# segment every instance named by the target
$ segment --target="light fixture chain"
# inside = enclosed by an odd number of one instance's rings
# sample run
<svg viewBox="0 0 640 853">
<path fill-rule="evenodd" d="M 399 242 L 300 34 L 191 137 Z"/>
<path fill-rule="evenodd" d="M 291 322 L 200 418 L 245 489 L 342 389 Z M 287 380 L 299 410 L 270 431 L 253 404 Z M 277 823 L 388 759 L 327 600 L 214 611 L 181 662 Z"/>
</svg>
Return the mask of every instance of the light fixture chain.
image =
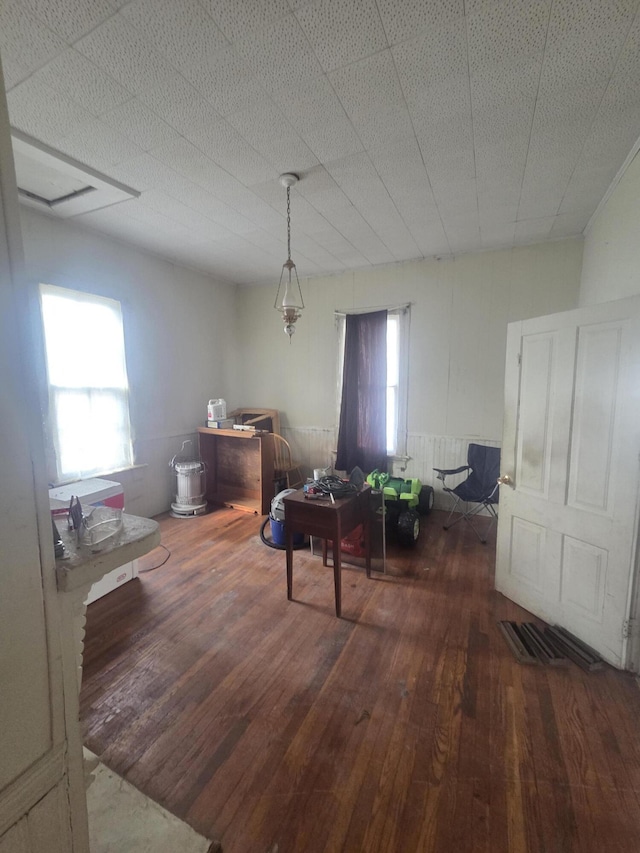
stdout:
<svg viewBox="0 0 640 853">
<path fill-rule="evenodd" d="M 288 244 L 288 260 L 291 261 L 291 251 L 290 244 L 291 246 L 290 235 L 290 188 L 291 187 L 287 186 L 287 222 Z"/>
</svg>

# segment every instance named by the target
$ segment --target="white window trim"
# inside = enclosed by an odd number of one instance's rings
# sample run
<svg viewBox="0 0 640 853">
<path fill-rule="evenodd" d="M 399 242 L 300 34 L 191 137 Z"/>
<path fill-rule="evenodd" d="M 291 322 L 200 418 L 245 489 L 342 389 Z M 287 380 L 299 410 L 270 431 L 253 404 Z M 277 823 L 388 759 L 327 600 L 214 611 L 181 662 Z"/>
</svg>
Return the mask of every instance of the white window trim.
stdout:
<svg viewBox="0 0 640 853">
<path fill-rule="evenodd" d="M 98 464 L 91 469 L 72 471 L 65 471 L 61 469 L 58 426 L 56 422 L 56 390 L 50 381 L 46 345 L 46 336 L 42 311 L 42 297 L 46 294 L 68 295 L 70 299 L 76 296 L 78 301 L 96 304 L 105 304 L 110 303 L 119 316 L 122 329 L 122 340 L 125 377 L 126 377 L 126 357 L 124 337 L 124 321 L 121 302 L 112 298 L 77 290 L 64 286 L 42 283 L 39 287 L 41 314 L 42 349 L 44 358 L 48 406 L 47 417 L 47 457 L 50 479 L 54 486 L 89 477 L 95 477 L 130 469 L 136 467 L 134 456 L 132 431 L 130 418 L 129 385 L 127 377 L 124 387 L 118 387 L 101 389 L 96 386 L 88 386 L 88 389 L 106 390 L 121 399 L 121 413 L 124 430 L 122 437 L 126 449 L 124 454 L 111 465 Z M 72 389 L 81 392 L 83 388 Z"/>
</svg>

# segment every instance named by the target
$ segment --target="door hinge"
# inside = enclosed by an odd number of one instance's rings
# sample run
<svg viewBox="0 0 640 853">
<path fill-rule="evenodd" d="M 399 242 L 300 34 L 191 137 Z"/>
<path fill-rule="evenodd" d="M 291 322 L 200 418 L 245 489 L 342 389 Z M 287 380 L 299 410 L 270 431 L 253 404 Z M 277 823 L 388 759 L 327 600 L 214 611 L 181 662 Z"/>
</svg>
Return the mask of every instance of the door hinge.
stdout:
<svg viewBox="0 0 640 853">
<path fill-rule="evenodd" d="M 518 365 L 521 366 L 522 360 L 522 354 L 520 353 L 518 353 L 517 358 Z"/>
<path fill-rule="evenodd" d="M 622 635 L 624 639 L 628 639 L 632 636 L 635 636 L 637 629 L 637 619 L 629 618 L 623 622 Z"/>
</svg>

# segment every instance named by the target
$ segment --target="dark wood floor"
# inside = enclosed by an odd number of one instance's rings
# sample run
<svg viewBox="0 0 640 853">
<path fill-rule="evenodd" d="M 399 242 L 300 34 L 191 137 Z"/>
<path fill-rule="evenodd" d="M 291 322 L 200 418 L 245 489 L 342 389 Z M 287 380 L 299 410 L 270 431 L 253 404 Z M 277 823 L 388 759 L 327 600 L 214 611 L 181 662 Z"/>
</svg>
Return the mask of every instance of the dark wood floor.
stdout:
<svg viewBox="0 0 640 853">
<path fill-rule="evenodd" d="M 220 839 L 225 853 L 311 853 L 318 851 L 482 853 L 636 853 L 640 848 L 640 693 L 635 678 L 609 668 L 589 675 L 576 668 L 526 667 L 515 662 L 495 624 L 498 619 L 527 620 L 528 615 L 492 590 L 493 546 L 482 546 L 465 524 L 443 533 L 440 512 L 427 518 L 417 550 L 391 558 L 395 569 L 409 576 L 366 576 L 361 569 L 343 570 L 343 619 L 334 616 L 332 572 L 305 551 L 294 557 L 294 602 L 286 599 L 284 553 L 267 548 L 258 537 L 261 519 L 232 510 L 220 510 L 195 520 L 161 519 L 162 539 L 173 555 L 164 565 L 89 606 L 81 712 L 86 744 L 111 768 L 210 839 Z M 158 548 L 141 563 L 150 567 L 165 558 Z"/>
</svg>

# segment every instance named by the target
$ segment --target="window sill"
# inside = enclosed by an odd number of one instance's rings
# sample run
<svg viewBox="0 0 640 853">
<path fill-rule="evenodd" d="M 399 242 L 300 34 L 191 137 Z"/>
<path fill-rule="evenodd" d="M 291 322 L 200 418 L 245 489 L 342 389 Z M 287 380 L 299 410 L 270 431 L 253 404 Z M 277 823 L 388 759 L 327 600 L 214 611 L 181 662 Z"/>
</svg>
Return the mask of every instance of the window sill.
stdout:
<svg viewBox="0 0 640 853">
<path fill-rule="evenodd" d="M 131 471 L 147 468 L 149 463 L 140 463 L 116 469 L 107 470 L 102 472 L 92 474 L 85 477 L 58 481 L 53 480 L 50 487 L 55 487 L 67 485 L 77 482 L 81 482 L 84 480 L 100 478 L 106 478 Z"/>
</svg>

